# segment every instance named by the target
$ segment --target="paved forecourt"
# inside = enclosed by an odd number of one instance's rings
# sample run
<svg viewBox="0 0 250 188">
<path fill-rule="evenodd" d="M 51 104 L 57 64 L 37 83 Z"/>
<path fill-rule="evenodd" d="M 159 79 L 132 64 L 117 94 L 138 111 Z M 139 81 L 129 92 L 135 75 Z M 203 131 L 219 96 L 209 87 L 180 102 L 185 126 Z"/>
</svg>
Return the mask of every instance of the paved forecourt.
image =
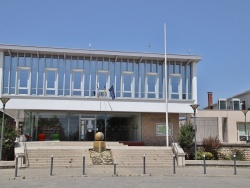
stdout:
<svg viewBox="0 0 250 188">
<path fill-rule="evenodd" d="M 15 177 L 15 169 L 0 169 L 0 188 L 19 187 L 41 187 L 46 186 L 47 188 L 56 187 L 95 187 L 99 186 L 116 187 L 195 187 L 211 187 L 213 186 L 230 188 L 231 187 L 248 187 L 250 180 L 250 168 L 236 168 L 236 175 L 234 175 L 234 167 L 206 167 L 206 174 L 204 174 L 204 167 L 176 167 L 176 174 L 173 173 L 173 168 L 169 167 L 145 168 L 146 175 L 143 168 L 123 167 L 116 166 L 116 174 L 114 174 L 114 165 L 110 166 L 94 166 L 85 169 L 85 175 L 83 175 L 83 168 L 54 168 L 52 172 L 52 177 L 50 174 L 50 169 L 46 168 L 34 168 L 18 169 L 17 173 L 17 177 Z"/>
</svg>

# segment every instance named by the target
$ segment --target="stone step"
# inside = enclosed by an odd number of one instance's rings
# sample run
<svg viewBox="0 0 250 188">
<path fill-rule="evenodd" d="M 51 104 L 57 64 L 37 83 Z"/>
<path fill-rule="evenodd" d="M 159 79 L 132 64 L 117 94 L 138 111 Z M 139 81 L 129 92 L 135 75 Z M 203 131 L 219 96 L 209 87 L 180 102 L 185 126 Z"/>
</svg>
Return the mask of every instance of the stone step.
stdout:
<svg viewBox="0 0 250 188">
<path fill-rule="evenodd" d="M 47 146 L 45 147 L 50 146 L 80 146 L 84 147 L 88 146 L 93 147 L 93 143 L 94 143 L 93 141 L 89 142 L 79 141 L 70 142 L 64 141 L 51 141 L 37 142 L 33 141 L 31 142 L 25 142 L 26 146 L 29 147 L 37 147 L 41 146 L 39 147 Z M 106 142 L 106 146 L 119 146 L 128 147 L 128 146 L 118 142 Z"/>
<path fill-rule="evenodd" d="M 85 156 L 85 160 L 86 166 L 93 166 L 92 161 L 89 150 L 93 148 L 93 142 L 74 142 L 47 141 L 43 142 L 27 142 L 25 148 L 26 148 L 28 157 L 27 160 L 30 168 L 42 168 L 40 167 L 50 168 L 51 158 L 53 154 L 53 165 L 56 167 L 64 167 L 68 168 L 73 167 L 82 167 L 83 155 Z M 143 163 L 143 157 L 145 154 L 146 160 L 146 166 L 152 166 L 150 167 L 159 166 L 168 166 L 172 165 L 172 151 L 171 147 L 165 147 L 143 146 L 129 146 L 116 142 L 106 142 L 106 148 L 111 150 L 111 154 L 113 159 L 119 166 L 128 167 L 142 167 Z"/>
</svg>

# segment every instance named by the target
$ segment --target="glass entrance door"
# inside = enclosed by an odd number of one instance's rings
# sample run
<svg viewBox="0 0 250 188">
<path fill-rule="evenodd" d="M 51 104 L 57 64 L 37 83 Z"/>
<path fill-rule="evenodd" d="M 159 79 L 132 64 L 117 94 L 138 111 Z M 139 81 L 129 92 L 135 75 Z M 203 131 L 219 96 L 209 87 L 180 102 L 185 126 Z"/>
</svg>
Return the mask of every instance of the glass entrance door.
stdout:
<svg viewBox="0 0 250 188">
<path fill-rule="evenodd" d="M 94 141 L 94 137 L 96 132 L 96 122 L 95 118 L 82 118 L 80 119 L 79 132 L 79 141 Z"/>
</svg>

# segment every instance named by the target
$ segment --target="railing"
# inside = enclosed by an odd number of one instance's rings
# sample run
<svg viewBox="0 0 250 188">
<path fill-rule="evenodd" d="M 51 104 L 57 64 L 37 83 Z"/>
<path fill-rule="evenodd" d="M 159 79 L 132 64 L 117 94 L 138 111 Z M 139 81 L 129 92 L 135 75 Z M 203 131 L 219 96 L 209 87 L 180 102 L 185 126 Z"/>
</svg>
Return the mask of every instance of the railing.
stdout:
<svg viewBox="0 0 250 188">
<path fill-rule="evenodd" d="M 23 142 L 24 148 L 24 154 L 25 158 L 24 156 L 25 164 L 25 165 L 29 166 L 29 161 L 27 149 L 26 140 Z"/>
<path fill-rule="evenodd" d="M 171 136 L 172 142 L 172 149 L 176 159 L 178 167 L 179 166 L 185 166 L 185 154 L 183 150 L 181 149 L 183 148 L 178 147 L 178 144 L 174 142 L 174 140 L 173 136 Z"/>
<path fill-rule="evenodd" d="M 172 145 L 173 151 L 176 157 L 178 154 L 178 149 L 176 144 L 175 143 L 173 136 L 170 137 L 172 141 Z"/>
</svg>

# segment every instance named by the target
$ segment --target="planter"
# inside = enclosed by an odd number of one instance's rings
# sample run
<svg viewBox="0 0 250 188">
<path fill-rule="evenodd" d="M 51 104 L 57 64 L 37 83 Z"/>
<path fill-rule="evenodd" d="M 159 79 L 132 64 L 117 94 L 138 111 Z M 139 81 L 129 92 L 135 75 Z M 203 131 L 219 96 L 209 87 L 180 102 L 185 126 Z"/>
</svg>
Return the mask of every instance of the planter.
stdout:
<svg viewBox="0 0 250 188">
<path fill-rule="evenodd" d="M 54 141 L 59 140 L 59 134 L 53 134 L 53 139 Z"/>
<path fill-rule="evenodd" d="M 45 141 L 45 134 L 38 134 L 38 137 L 39 141 Z"/>
</svg>

